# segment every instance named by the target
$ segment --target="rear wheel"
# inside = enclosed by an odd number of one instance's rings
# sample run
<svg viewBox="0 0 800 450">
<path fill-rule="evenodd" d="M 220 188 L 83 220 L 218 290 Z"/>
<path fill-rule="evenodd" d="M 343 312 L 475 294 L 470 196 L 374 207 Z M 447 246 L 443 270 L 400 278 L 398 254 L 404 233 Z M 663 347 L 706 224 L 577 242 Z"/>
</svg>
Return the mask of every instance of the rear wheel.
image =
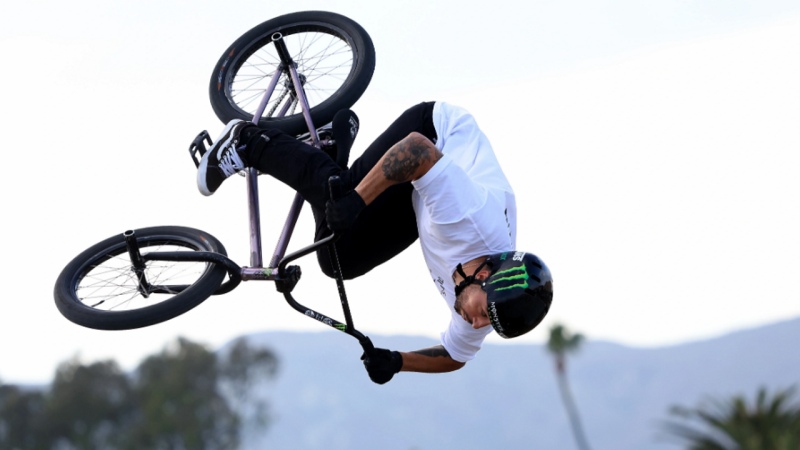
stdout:
<svg viewBox="0 0 800 450">
<path fill-rule="evenodd" d="M 351 19 L 334 13 L 319 11 L 308 11 L 285 15 L 267 21 L 255 27 L 236 40 L 225 52 L 217 64 L 210 81 L 209 92 L 211 104 L 218 118 L 224 123 L 237 119 L 251 121 L 280 62 L 273 40 L 274 35 L 281 35 L 294 61 L 308 99 L 313 122 L 317 126 L 329 123 L 337 111 L 349 108 L 360 98 L 370 82 L 375 66 L 375 53 L 373 43 L 365 30 Z M 288 75 L 284 72 L 258 124 L 264 128 L 277 128 L 293 136 L 309 131 L 294 93 L 294 88 Z"/>
<path fill-rule="evenodd" d="M 169 261 L 149 260 L 146 255 L 151 252 L 191 252 L 202 251 L 226 254 L 224 247 L 216 238 L 202 231 L 185 227 L 164 226 L 139 229 L 132 232 L 136 242 L 145 261 L 143 274 L 149 286 L 144 290 L 128 251 L 124 233 L 111 237 L 91 247 L 72 260 L 63 270 L 57 280 L 54 291 L 55 302 L 60 312 L 70 321 L 89 328 L 112 330 L 139 328 L 163 322 L 186 312 L 204 301 L 219 288 L 226 274 L 225 268 L 219 264 L 197 261 Z"/>
</svg>

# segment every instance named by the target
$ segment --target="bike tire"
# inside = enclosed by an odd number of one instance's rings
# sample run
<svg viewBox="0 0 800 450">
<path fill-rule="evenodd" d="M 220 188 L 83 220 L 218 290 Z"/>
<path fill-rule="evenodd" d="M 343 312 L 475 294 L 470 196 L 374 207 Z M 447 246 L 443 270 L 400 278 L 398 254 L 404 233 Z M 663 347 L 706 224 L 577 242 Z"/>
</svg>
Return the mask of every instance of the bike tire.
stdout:
<svg viewBox="0 0 800 450">
<path fill-rule="evenodd" d="M 55 284 L 54 295 L 57 308 L 68 320 L 85 327 L 103 330 L 118 330 L 140 328 L 163 322 L 186 312 L 203 302 L 219 288 L 226 274 L 226 270 L 222 265 L 205 262 L 184 262 L 150 261 L 146 262 L 146 273 L 149 280 L 157 281 L 160 285 L 185 286 L 180 292 L 151 294 L 146 298 L 138 292 L 138 282 L 133 271 L 124 236 L 120 233 L 94 245 L 77 256 L 62 270 Z M 214 237 L 203 231 L 185 227 L 170 226 L 134 229 L 136 240 L 143 254 L 149 251 L 205 251 L 226 254 L 224 246 Z"/>
<path fill-rule="evenodd" d="M 280 16 L 257 25 L 234 42 L 220 58 L 212 74 L 209 87 L 210 102 L 217 117 L 224 123 L 234 119 L 252 121 L 263 95 L 280 62 L 271 37 L 276 33 L 281 33 L 302 78 L 306 80 L 304 88 L 309 101 L 312 120 L 316 127 L 329 123 L 338 110 L 349 108 L 359 99 L 370 83 L 375 65 L 375 50 L 370 36 L 358 23 L 342 15 L 323 11 L 305 11 Z M 275 128 L 291 135 L 299 135 L 309 131 L 300 107 L 282 117 L 277 117 L 279 96 L 274 95 L 258 124 L 263 128 Z M 288 95 L 291 87 L 285 73 L 275 90 Z"/>
</svg>

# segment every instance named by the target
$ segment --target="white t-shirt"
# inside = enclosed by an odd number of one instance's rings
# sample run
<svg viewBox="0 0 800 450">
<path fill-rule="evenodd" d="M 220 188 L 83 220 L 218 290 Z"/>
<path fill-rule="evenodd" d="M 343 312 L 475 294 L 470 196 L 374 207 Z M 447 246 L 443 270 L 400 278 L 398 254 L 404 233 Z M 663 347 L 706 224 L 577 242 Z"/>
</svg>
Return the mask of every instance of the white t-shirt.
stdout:
<svg viewBox="0 0 800 450">
<path fill-rule="evenodd" d="M 488 326 L 476 330 L 454 310 L 455 297 L 453 275 L 459 263 L 465 263 L 477 257 L 514 249 L 516 242 L 516 208 L 514 194 L 499 165 L 489 141 L 479 128 L 473 117 L 464 109 L 438 101 L 433 108 L 433 120 L 437 135 L 436 146 L 444 155 L 422 178 L 412 182 L 415 189 L 412 196 L 423 254 L 437 289 L 445 300 L 451 314 L 449 328 L 441 334 L 442 344 L 454 360 L 464 362 L 472 360 L 492 327 Z"/>
</svg>

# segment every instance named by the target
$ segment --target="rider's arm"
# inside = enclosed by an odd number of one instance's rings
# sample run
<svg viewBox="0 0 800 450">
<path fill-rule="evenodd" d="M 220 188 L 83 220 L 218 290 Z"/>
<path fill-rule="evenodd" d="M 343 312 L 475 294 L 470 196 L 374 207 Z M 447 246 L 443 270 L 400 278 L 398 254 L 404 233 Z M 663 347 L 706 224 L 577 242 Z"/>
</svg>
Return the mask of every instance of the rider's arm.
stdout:
<svg viewBox="0 0 800 450">
<path fill-rule="evenodd" d="M 364 202 L 368 205 L 383 192 L 393 185 L 421 178 L 444 156 L 429 139 L 417 132 L 412 132 L 388 150 L 355 189 Z M 400 371 L 432 373 L 450 372 L 461 368 L 466 364 L 453 360 L 442 345 L 411 352 L 401 352 L 403 363 Z"/>
<path fill-rule="evenodd" d="M 452 359 L 447 351 L 442 345 L 437 346 L 412 352 L 401 352 L 403 363 L 401 371 L 415 372 L 434 373 L 450 372 L 461 368 L 466 364 Z"/>
<path fill-rule="evenodd" d="M 443 155 L 428 138 L 417 132 L 412 132 L 388 150 L 355 189 L 355 190 L 368 206 L 378 195 L 393 185 L 404 182 L 416 180 L 425 175 Z"/>
</svg>

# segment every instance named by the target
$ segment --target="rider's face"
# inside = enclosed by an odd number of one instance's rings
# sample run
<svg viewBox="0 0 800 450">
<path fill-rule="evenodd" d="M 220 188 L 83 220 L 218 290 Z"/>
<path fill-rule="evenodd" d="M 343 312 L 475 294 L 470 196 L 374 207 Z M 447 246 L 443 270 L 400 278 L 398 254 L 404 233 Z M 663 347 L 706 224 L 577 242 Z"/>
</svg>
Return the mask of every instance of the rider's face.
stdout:
<svg viewBox="0 0 800 450">
<path fill-rule="evenodd" d="M 464 320 L 471 324 L 473 328 L 478 329 L 490 325 L 490 322 L 487 307 L 487 293 L 477 285 L 470 285 L 461 294 L 456 301 L 455 306 L 456 311 L 461 315 Z"/>
</svg>

